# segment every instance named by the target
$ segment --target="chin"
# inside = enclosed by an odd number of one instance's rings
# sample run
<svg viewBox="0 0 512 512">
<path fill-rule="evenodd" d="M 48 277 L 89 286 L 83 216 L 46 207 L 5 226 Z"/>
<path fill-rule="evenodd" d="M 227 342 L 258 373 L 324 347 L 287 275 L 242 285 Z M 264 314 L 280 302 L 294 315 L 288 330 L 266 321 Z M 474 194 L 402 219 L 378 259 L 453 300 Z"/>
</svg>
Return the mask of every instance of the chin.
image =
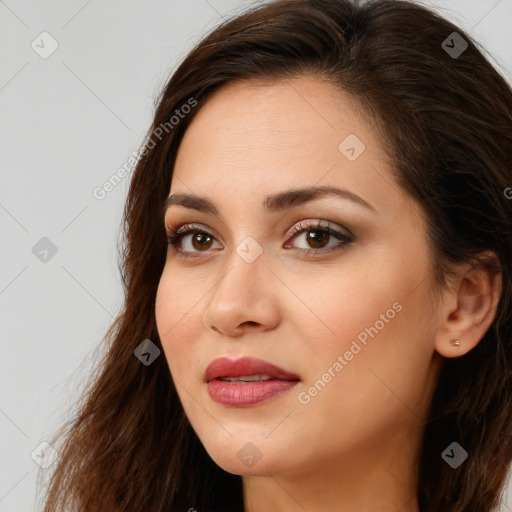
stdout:
<svg viewBox="0 0 512 512">
<path fill-rule="evenodd" d="M 251 466 L 247 465 L 236 457 L 232 458 L 228 458 L 224 455 L 221 455 L 218 459 L 213 459 L 215 463 L 225 471 L 232 474 L 243 476 L 266 476 L 275 473 L 279 470 L 274 463 L 268 461 L 264 462 L 263 458 Z"/>
<path fill-rule="evenodd" d="M 240 442 L 233 438 L 228 445 L 218 446 L 213 449 L 207 449 L 208 454 L 217 465 L 227 472 L 238 475 L 245 476 L 263 476 L 274 473 L 283 469 L 280 464 L 283 462 L 283 457 L 271 449 L 270 453 L 258 447 L 257 444 L 250 442 Z"/>
</svg>

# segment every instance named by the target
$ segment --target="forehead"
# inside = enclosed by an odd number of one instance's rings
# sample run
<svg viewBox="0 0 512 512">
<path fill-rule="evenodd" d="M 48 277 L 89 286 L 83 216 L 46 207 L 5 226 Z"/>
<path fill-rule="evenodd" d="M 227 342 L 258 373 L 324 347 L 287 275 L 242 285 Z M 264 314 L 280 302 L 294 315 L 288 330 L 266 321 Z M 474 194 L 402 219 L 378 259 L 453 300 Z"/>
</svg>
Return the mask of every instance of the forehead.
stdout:
<svg viewBox="0 0 512 512">
<path fill-rule="evenodd" d="M 299 147 L 298 136 L 308 136 L 312 144 L 329 134 L 328 142 L 336 141 L 345 134 L 357 133 L 361 139 L 365 139 L 366 145 L 376 146 L 378 142 L 369 131 L 369 127 L 365 124 L 356 100 L 333 84 L 309 75 L 293 78 L 295 79 L 269 80 L 239 80 L 226 84 L 210 96 L 200 110 L 187 130 L 182 145 L 188 143 L 185 139 L 194 136 L 202 136 L 206 145 L 230 141 L 234 143 L 243 139 L 245 143 L 285 143 L 293 147 Z"/>
<path fill-rule="evenodd" d="M 286 189 L 322 185 L 330 185 L 349 189 L 371 202 L 392 208 L 397 199 L 396 195 L 404 195 L 397 185 L 391 184 L 389 159 L 376 135 L 367 124 L 353 99 L 334 85 L 309 75 L 291 80 L 267 81 L 241 80 L 227 84 L 214 93 L 201 108 L 185 133 L 177 154 L 171 188 L 172 193 L 193 193 L 201 195 L 218 196 L 221 201 L 229 197 L 245 202 Z"/>
</svg>

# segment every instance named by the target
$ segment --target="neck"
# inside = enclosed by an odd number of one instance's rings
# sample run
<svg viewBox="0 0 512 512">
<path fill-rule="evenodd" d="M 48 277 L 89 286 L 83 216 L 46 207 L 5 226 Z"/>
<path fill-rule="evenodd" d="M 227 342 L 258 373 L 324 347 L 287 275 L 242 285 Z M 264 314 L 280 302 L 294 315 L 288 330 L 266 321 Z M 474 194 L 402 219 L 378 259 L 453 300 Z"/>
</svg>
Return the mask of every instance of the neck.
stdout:
<svg viewBox="0 0 512 512">
<path fill-rule="evenodd" d="M 291 472 L 284 469 L 263 475 L 243 476 L 244 512 L 323 512 L 327 511 L 348 512 L 419 512 L 417 493 L 417 467 L 411 446 L 407 447 L 394 446 L 392 450 L 379 451 L 378 449 L 369 450 L 365 456 L 361 452 L 352 454 L 343 453 L 343 462 L 334 456 L 327 460 L 319 461 L 315 467 L 309 466 L 307 472 Z"/>
</svg>

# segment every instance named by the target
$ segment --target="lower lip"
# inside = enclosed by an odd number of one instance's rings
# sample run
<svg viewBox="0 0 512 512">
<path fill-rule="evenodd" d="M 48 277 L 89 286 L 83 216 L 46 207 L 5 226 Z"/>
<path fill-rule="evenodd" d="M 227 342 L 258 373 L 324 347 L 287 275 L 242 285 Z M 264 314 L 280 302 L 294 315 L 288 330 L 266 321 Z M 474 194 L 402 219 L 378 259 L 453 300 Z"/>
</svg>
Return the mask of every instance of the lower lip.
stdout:
<svg viewBox="0 0 512 512">
<path fill-rule="evenodd" d="M 244 384 L 238 383 L 233 383 L 216 379 L 207 383 L 209 395 L 215 401 L 225 406 L 240 407 L 251 406 L 257 404 L 277 395 L 281 395 L 285 393 L 296 385 L 298 381 L 277 380 L 248 382 Z"/>
</svg>

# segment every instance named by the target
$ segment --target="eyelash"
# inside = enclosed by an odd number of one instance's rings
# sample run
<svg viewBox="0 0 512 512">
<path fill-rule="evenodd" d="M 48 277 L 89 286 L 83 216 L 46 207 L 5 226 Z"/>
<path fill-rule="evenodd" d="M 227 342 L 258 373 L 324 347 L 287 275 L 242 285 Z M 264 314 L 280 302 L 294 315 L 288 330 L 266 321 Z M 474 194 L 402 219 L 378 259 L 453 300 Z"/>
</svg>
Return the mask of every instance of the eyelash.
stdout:
<svg viewBox="0 0 512 512">
<path fill-rule="evenodd" d="M 343 249 L 349 244 L 353 242 L 353 238 L 350 236 L 334 229 L 320 221 L 313 223 L 305 221 L 301 221 L 292 228 L 291 239 L 304 232 L 325 232 L 341 240 L 341 244 L 329 248 L 319 249 L 310 249 L 294 248 L 301 253 L 310 255 L 314 253 L 322 255 L 330 254 Z M 169 228 L 167 234 L 167 241 L 170 248 L 184 257 L 189 258 L 194 258 L 201 257 L 201 253 L 206 251 L 184 251 L 177 246 L 181 238 L 191 233 L 199 233 L 213 238 L 212 234 L 201 228 L 190 224 L 186 224 L 177 229 Z"/>
</svg>

